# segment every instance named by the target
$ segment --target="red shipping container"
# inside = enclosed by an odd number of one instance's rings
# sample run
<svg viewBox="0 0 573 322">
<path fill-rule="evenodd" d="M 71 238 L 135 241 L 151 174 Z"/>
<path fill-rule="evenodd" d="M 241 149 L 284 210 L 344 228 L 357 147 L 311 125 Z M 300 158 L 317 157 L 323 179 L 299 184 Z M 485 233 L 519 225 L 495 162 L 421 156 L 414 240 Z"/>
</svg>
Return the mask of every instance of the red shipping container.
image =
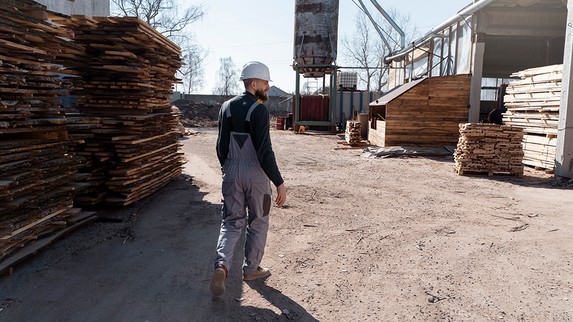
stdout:
<svg viewBox="0 0 573 322">
<path fill-rule="evenodd" d="M 329 97 L 321 95 L 315 95 L 311 96 L 300 96 L 299 114 L 298 119 L 300 121 L 329 121 Z M 292 110 L 295 115 L 295 103 L 293 99 Z"/>
</svg>

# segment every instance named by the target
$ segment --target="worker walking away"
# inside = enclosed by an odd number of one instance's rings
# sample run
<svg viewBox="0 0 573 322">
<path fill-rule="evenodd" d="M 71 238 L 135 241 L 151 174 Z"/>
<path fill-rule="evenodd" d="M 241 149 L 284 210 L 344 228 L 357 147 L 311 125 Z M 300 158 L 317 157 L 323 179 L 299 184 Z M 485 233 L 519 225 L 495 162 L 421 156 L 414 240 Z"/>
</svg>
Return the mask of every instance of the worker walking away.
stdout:
<svg viewBox="0 0 573 322">
<path fill-rule="evenodd" d="M 213 296 L 220 296 L 224 294 L 226 280 L 232 263 L 236 246 L 246 226 L 246 237 L 244 247 L 243 280 L 248 281 L 265 278 L 271 275 L 269 270 L 260 266 L 264 252 L 269 224 L 269 216 L 272 200 L 271 182 L 276 186 L 277 194 L 275 201 L 276 206 L 282 206 L 286 200 L 286 190 L 283 179 L 277 165 L 271 142 L 269 130 L 269 110 L 261 103 L 268 100 L 267 93 L 269 89 L 270 74 L 267 65 L 254 61 L 248 63 L 243 67 L 240 78 L 245 87 L 245 92 L 223 103 L 219 113 L 218 126 L 217 153 L 222 169 L 222 192 L 223 196 L 222 221 L 217 246 L 217 253 L 210 288 Z"/>
</svg>

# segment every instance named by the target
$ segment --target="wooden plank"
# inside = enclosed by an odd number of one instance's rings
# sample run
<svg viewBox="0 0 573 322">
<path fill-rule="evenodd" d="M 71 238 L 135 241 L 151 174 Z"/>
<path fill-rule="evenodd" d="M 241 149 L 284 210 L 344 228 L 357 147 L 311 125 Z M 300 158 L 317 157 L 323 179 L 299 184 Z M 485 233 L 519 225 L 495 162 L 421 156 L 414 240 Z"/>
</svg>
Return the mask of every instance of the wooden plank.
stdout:
<svg viewBox="0 0 573 322">
<path fill-rule="evenodd" d="M 60 229 L 45 237 L 37 240 L 24 246 L 24 245 L 17 251 L 12 253 L 8 256 L 3 256 L 0 259 L 0 274 L 6 273 L 10 268 L 35 255 L 40 251 L 69 232 L 82 226 L 98 218 L 94 212 L 83 211 L 73 215 L 65 220 L 70 224 L 64 228 Z"/>
<path fill-rule="evenodd" d="M 70 205 L 66 207 L 58 210 L 39 219 L 12 232 L 8 235 L 0 237 L 0 242 L 6 242 L 30 228 L 40 224 L 62 213 L 71 208 L 72 208 L 72 205 Z"/>
</svg>

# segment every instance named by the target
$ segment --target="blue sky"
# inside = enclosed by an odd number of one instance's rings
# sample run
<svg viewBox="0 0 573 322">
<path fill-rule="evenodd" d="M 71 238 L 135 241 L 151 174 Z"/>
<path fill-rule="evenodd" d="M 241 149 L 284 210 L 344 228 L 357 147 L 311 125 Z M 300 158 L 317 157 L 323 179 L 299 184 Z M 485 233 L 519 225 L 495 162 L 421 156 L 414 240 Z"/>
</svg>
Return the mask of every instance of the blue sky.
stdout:
<svg viewBox="0 0 573 322">
<path fill-rule="evenodd" d="M 204 64 L 205 85 L 198 93 L 210 94 L 215 85 L 220 58 L 231 57 L 238 69 L 249 60 L 258 60 L 267 64 L 271 71 L 272 84 L 288 92 L 295 92 L 295 73 L 292 68 L 294 28 L 294 0 L 249 0 L 233 1 L 229 0 L 187 1 L 180 0 L 183 6 L 203 3 L 205 10 L 205 17 L 190 26 L 190 30 L 201 45 L 208 50 L 209 54 Z M 394 9 L 404 14 L 410 14 L 410 20 L 416 27 L 419 34 L 423 34 L 453 15 L 473 0 L 443 0 L 439 1 L 417 0 L 378 0 L 377 2 L 387 11 Z M 340 42 L 344 37 L 350 38 L 353 32 L 358 8 L 352 0 L 340 0 L 339 19 L 339 39 L 338 48 L 340 53 L 342 46 Z M 380 15 L 368 0 L 362 0 L 373 15 Z M 301 77 L 301 84 L 305 81 Z"/>
</svg>

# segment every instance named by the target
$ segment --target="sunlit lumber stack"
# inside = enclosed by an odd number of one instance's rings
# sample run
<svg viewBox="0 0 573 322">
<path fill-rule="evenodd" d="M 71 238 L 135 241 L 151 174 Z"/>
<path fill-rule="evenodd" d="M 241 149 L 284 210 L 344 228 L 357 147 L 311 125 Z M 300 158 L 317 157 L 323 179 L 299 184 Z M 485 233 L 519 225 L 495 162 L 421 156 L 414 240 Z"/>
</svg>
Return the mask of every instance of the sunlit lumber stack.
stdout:
<svg viewBox="0 0 573 322">
<path fill-rule="evenodd" d="M 392 90 L 370 104 L 370 108 L 375 112 L 370 116 L 378 118 L 373 122 L 375 128 L 368 129 L 368 140 L 374 145 L 389 147 L 390 146 L 454 146 L 457 142 L 459 133 L 458 124 L 468 121 L 468 109 L 471 75 L 454 75 L 453 76 L 431 77 L 414 80 Z"/>
<path fill-rule="evenodd" d="M 506 174 L 519 176 L 523 175 L 524 167 L 522 162 L 523 154 L 522 145 L 523 133 L 521 129 L 512 126 L 492 124 L 467 123 L 459 125 L 460 135 L 457 147 L 454 153 L 455 166 L 455 170 L 459 175 L 470 174 L 486 174 L 490 176 L 494 174 Z"/>
<path fill-rule="evenodd" d="M 105 183 L 100 190 L 77 198 L 78 202 L 95 204 L 103 199 L 107 204 L 128 205 L 151 194 L 180 174 L 183 161 L 179 148 L 176 116 L 171 112 L 170 99 L 177 69 L 181 66 L 180 48 L 138 18 L 117 18 L 72 16 L 53 19 L 73 30 L 76 42 L 85 47 L 85 57 L 76 57 L 73 68 L 82 80 L 76 82 L 74 93 L 77 97 L 77 107 L 82 114 L 101 117 L 101 127 L 91 130 L 93 137 L 84 139 L 85 143 L 75 150 L 76 154 L 90 159 L 95 164 L 106 164 L 106 172 L 103 176 Z"/>
<path fill-rule="evenodd" d="M 535 167 L 537 169 L 544 170 L 548 172 L 552 172 L 555 166 L 555 159 L 557 147 L 557 138 L 531 134 L 525 134 L 523 140 L 524 158 L 523 163 L 529 166 Z"/>
<path fill-rule="evenodd" d="M 522 79 L 509 84 L 504 99 L 507 112 L 503 114 L 503 123 L 522 128 L 525 133 L 524 140 L 524 164 L 548 170 L 553 170 L 555 157 L 557 128 L 558 128 L 560 99 L 561 94 L 563 65 L 553 65 L 529 69 L 512 74 L 512 77 L 518 77 Z"/>
<path fill-rule="evenodd" d="M 346 126 L 345 135 L 345 139 L 347 143 L 351 145 L 356 144 L 360 144 L 361 142 L 361 122 L 359 121 L 347 121 Z"/>
<path fill-rule="evenodd" d="M 65 142 L 68 136 L 65 117 L 60 104 L 60 97 L 68 92 L 59 75 L 69 71 L 57 63 L 56 57 L 62 53 L 80 54 L 82 50 L 68 41 L 74 36 L 68 31 L 45 20 L 48 15 L 44 6 L 28 0 L 2 0 L 0 4 L 0 258 L 6 257 L 29 242 L 68 225 L 70 218 L 78 213 L 78 209 L 73 208 L 73 182 L 76 176 L 76 165 L 66 153 Z"/>
</svg>

